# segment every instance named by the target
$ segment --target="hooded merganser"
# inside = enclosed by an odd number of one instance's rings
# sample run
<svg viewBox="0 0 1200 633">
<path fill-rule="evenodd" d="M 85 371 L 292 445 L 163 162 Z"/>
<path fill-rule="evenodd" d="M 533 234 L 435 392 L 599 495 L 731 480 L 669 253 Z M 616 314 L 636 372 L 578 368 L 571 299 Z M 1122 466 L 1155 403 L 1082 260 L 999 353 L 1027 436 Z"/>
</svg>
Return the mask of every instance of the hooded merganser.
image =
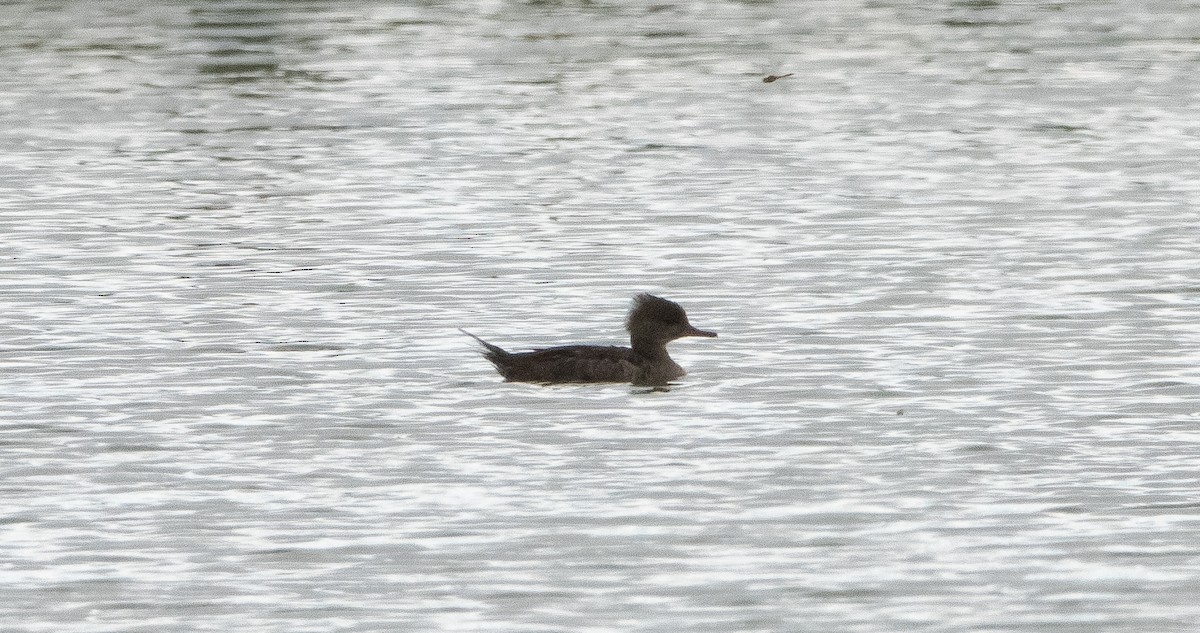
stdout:
<svg viewBox="0 0 1200 633">
<path fill-rule="evenodd" d="M 690 324 L 683 308 L 676 303 L 650 294 L 640 294 L 635 297 L 626 322 L 626 328 L 630 334 L 631 347 L 583 345 L 560 346 L 520 353 L 511 353 L 463 330 L 487 349 L 483 354 L 507 381 L 549 383 L 628 382 L 642 386 L 660 386 L 687 373 L 667 353 L 666 344 L 678 338 L 689 336 L 716 337 L 717 333 L 697 329 Z"/>
</svg>

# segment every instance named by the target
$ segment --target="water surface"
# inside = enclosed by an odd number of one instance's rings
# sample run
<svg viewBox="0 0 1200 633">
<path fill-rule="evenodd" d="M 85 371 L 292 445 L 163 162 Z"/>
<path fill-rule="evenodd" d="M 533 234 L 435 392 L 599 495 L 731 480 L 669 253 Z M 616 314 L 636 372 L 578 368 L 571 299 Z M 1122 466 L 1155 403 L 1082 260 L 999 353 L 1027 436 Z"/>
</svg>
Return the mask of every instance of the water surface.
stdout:
<svg viewBox="0 0 1200 633">
<path fill-rule="evenodd" d="M 1194 2 L 987 2 L 418 3 L 412 6 L 318 1 L 209 3 L 19 2 L 0 5 L 0 235 L 0 492 L 0 621 L 6 631 L 705 631 L 1186 632 L 1199 626 L 1200 452 L 1200 260 L 1194 239 L 1200 190 L 1197 62 L 1200 15 Z M 667 393 L 620 385 L 548 387 L 501 383 L 459 326 L 512 349 L 571 342 L 618 343 L 628 298 L 647 290 L 675 299 L 719 339 L 684 339 L 671 349 L 691 374 Z"/>
</svg>

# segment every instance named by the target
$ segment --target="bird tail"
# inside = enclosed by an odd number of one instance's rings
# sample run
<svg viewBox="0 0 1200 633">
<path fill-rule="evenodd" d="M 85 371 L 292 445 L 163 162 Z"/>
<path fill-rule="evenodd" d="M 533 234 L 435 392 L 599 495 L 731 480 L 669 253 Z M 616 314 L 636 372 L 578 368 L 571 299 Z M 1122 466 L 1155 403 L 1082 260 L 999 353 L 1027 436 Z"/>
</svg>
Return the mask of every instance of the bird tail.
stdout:
<svg viewBox="0 0 1200 633">
<path fill-rule="evenodd" d="M 479 343 L 487 350 L 484 355 L 488 360 L 495 363 L 506 358 L 510 355 L 507 351 L 497 346 L 492 344 L 469 332 L 464 329 L 459 328 L 459 331 L 469 336 Z"/>
</svg>

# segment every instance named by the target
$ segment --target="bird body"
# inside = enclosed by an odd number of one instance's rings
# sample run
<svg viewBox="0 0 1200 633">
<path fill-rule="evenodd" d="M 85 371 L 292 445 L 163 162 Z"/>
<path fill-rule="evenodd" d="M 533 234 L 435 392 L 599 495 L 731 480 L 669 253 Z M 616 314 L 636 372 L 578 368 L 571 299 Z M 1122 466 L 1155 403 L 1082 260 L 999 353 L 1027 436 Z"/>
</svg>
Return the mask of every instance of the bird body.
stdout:
<svg viewBox="0 0 1200 633">
<path fill-rule="evenodd" d="M 687 336 L 716 337 L 716 333 L 697 329 L 688 323 L 686 314 L 678 304 L 649 294 L 637 295 L 626 323 L 631 339 L 631 347 L 588 345 L 567 345 L 516 353 L 507 351 L 463 330 L 485 348 L 483 354 L 507 381 L 546 383 L 590 383 L 625 382 L 637 385 L 663 385 L 687 373 L 669 357 L 666 348 L 668 341 Z"/>
</svg>

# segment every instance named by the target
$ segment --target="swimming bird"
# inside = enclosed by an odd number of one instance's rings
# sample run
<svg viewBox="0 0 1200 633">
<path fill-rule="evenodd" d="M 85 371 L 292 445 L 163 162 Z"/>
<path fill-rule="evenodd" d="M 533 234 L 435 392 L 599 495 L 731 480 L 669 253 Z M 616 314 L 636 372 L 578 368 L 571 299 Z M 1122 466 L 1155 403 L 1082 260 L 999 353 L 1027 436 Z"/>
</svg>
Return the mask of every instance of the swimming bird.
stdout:
<svg viewBox="0 0 1200 633">
<path fill-rule="evenodd" d="M 780 79 L 786 78 L 794 75 L 794 73 L 788 73 L 781 75 L 769 75 L 762 79 L 763 83 L 772 83 Z"/>
<path fill-rule="evenodd" d="M 480 343 L 485 349 L 483 354 L 507 381 L 546 383 L 601 383 L 626 382 L 641 386 L 661 386 L 687 373 L 668 356 L 666 344 L 676 339 L 689 336 L 716 337 L 717 333 L 698 329 L 691 325 L 684 310 L 679 304 L 663 298 L 644 293 L 636 296 L 626 321 L 632 347 L 585 345 L 572 345 L 553 347 L 518 353 L 509 352 L 464 330 L 460 330 Z"/>
</svg>

